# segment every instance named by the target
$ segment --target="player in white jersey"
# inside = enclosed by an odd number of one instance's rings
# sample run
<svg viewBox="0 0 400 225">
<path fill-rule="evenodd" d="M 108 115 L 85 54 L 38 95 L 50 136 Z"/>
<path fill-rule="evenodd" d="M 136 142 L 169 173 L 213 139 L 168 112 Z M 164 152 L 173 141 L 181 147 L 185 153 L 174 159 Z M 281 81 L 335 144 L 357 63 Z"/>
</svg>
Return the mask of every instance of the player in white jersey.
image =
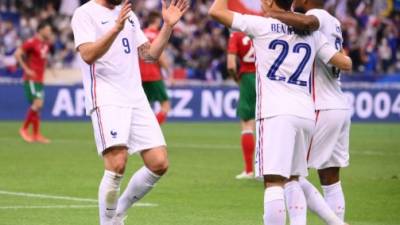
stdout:
<svg viewBox="0 0 400 225">
<path fill-rule="evenodd" d="M 187 0 L 174 0 L 167 6 L 163 0 L 162 16 L 165 21 L 158 37 L 150 44 L 141 29 L 139 20 L 133 12 L 131 3 L 127 0 L 120 6 L 123 0 L 91 0 L 76 10 L 72 19 L 72 28 L 74 33 L 75 45 L 80 57 L 85 92 L 87 114 L 91 116 L 98 153 L 103 157 L 105 172 L 99 187 L 99 212 L 101 225 L 118 225 L 123 224 L 123 220 L 129 208 L 151 190 L 154 185 L 167 170 L 168 164 L 166 145 L 163 135 L 156 119 L 150 107 L 142 87 L 139 66 L 139 57 L 149 61 L 157 60 L 166 46 L 174 26 L 190 6 Z M 125 170 L 128 154 L 139 153 L 145 165 L 133 175 L 123 194 L 119 197 L 120 184 Z"/>
<path fill-rule="evenodd" d="M 310 76 L 314 59 L 317 57 L 325 63 L 331 63 L 345 70 L 350 70 L 352 65 L 351 59 L 342 54 L 329 45 L 325 37 L 319 31 L 309 35 L 296 35 L 294 29 L 275 19 L 258 16 L 243 15 L 229 10 L 227 0 L 215 0 L 209 12 L 214 19 L 229 27 L 246 33 L 252 37 L 256 55 L 257 79 L 257 107 L 256 111 L 257 129 L 257 141 L 256 170 L 259 176 L 263 176 L 265 184 L 264 207 L 264 224 L 273 225 L 284 225 L 286 221 L 285 195 L 283 187 L 287 188 L 289 198 L 286 198 L 292 225 L 306 225 L 306 202 L 304 194 L 297 181 L 288 179 L 307 175 L 307 151 L 315 125 L 315 109 L 311 94 Z M 274 10 L 287 11 L 291 8 L 292 0 L 266 0 L 262 2 L 264 11 Z"/>
<path fill-rule="evenodd" d="M 349 166 L 349 138 L 351 119 L 350 107 L 340 86 L 340 70 L 328 65 L 317 59 L 316 63 L 314 81 L 314 97 L 317 113 L 316 129 L 314 133 L 308 156 L 308 167 L 317 169 L 319 174 L 320 180 L 326 201 L 331 208 L 341 220 L 344 220 L 345 208 L 345 201 L 339 176 L 340 168 Z M 299 29 L 308 30 L 318 30 L 326 36 L 330 45 L 341 51 L 343 40 L 340 22 L 333 16 L 323 9 L 324 4 L 324 0 L 295 0 L 293 6 L 297 12 L 307 13 L 305 15 L 301 14 L 272 12 L 269 15 Z M 314 194 L 316 189 L 306 180 L 302 180 L 302 185 L 307 197 L 314 198 L 313 202 L 320 202 L 312 210 L 321 215 L 321 212 L 326 212 L 323 202 L 316 200 L 320 198 Z"/>
</svg>

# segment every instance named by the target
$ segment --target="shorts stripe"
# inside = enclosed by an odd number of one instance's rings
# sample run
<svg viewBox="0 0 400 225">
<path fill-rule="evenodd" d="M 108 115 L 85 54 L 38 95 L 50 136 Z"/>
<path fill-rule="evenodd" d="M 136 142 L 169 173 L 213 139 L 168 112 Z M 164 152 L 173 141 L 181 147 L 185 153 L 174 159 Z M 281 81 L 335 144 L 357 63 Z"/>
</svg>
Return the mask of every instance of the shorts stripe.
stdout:
<svg viewBox="0 0 400 225">
<path fill-rule="evenodd" d="M 313 143 L 313 137 L 312 137 L 310 142 L 309 147 L 307 154 L 307 162 L 308 162 L 310 157 L 312 145 Z M 319 118 L 320 112 L 320 110 L 317 110 L 316 113 L 316 123 L 317 123 Z"/>
<path fill-rule="evenodd" d="M 29 86 L 32 94 L 35 95 L 36 93 L 36 91 L 34 83 L 32 80 L 27 81 L 29 82 Z"/>
<path fill-rule="evenodd" d="M 90 65 L 91 84 L 91 95 L 93 107 L 94 108 L 98 107 L 97 106 L 97 102 L 96 89 L 96 83 L 95 68 L 95 64 L 91 64 L 93 65 Z"/>
<path fill-rule="evenodd" d="M 259 175 L 262 176 L 263 176 L 263 138 L 263 119 L 259 120 L 258 119 L 258 124 L 259 122 L 257 133 L 258 131 L 258 136 L 257 151 L 259 163 L 258 167 L 259 171 Z"/>
<path fill-rule="evenodd" d="M 312 69 L 311 78 L 312 82 L 311 86 L 312 84 L 312 97 L 315 104 L 316 98 L 316 94 L 315 79 L 315 72 L 316 66 L 315 59 L 313 65 Z"/>
<path fill-rule="evenodd" d="M 99 130 L 100 135 L 103 148 L 104 151 L 106 147 L 106 143 L 104 135 L 103 128 L 101 120 L 101 116 L 100 109 L 98 108 L 96 108 L 97 122 L 98 122 Z"/>
</svg>

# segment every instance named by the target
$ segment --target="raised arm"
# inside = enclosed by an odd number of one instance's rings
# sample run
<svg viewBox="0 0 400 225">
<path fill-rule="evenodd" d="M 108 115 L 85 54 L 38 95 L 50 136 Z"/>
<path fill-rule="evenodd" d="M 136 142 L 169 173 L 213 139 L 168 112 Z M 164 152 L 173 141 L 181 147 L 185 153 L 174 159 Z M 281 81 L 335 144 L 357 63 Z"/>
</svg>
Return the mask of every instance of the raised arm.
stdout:
<svg viewBox="0 0 400 225">
<path fill-rule="evenodd" d="M 167 7 L 166 1 L 162 0 L 162 15 L 164 22 L 163 26 L 159 34 L 155 40 L 151 44 L 148 42 L 144 44 L 139 47 L 139 53 L 140 57 L 146 61 L 157 61 L 159 57 L 160 57 L 168 42 L 173 30 L 173 28 L 183 15 L 190 7 L 188 0 L 172 0 L 169 6 Z"/>
<path fill-rule="evenodd" d="M 353 66 L 351 58 L 340 52 L 338 52 L 330 59 L 329 63 L 333 65 L 341 70 L 346 71 L 351 71 Z"/>
<path fill-rule="evenodd" d="M 233 12 L 228 9 L 228 0 L 215 0 L 210 9 L 209 10 L 209 15 L 215 20 L 223 24 L 228 27 L 231 27 L 233 22 L 233 16 L 234 16 Z"/>
<path fill-rule="evenodd" d="M 85 43 L 77 47 L 83 60 L 88 64 L 92 64 L 104 55 L 108 51 L 118 35 L 122 31 L 124 27 L 125 21 L 129 18 L 129 14 L 131 11 L 131 4 L 129 1 L 125 1 L 122 7 L 122 9 L 119 15 L 114 27 L 102 37 L 95 41 L 96 42 Z"/>
<path fill-rule="evenodd" d="M 319 29 L 320 25 L 318 18 L 312 15 L 308 15 L 296 13 L 288 11 L 271 11 L 265 15 L 279 20 L 288 25 L 300 30 L 313 31 L 315 31 Z"/>
</svg>

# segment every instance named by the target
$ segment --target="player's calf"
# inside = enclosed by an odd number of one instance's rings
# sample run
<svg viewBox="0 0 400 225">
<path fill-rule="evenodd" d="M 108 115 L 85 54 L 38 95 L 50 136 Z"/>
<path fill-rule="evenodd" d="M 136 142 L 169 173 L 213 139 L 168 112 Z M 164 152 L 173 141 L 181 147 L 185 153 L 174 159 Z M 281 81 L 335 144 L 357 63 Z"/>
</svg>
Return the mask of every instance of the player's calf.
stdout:
<svg viewBox="0 0 400 225">
<path fill-rule="evenodd" d="M 345 199 L 342 187 L 340 180 L 340 168 L 335 167 L 329 168 L 318 170 L 318 172 L 324 195 L 326 201 L 330 207 L 340 219 L 344 220 L 345 214 Z"/>
<path fill-rule="evenodd" d="M 264 177 L 265 190 L 264 197 L 264 224 L 285 225 L 286 223 L 286 212 L 284 190 L 283 188 L 286 181 L 286 178 L 276 175 L 268 175 Z"/>
</svg>

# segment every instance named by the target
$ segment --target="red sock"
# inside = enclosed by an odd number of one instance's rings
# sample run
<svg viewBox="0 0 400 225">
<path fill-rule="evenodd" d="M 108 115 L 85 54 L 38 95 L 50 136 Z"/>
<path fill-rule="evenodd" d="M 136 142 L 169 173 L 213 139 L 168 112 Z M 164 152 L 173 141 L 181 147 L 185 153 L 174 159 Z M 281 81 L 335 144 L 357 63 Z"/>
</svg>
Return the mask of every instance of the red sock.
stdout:
<svg viewBox="0 0 400 225">
<path fill-rule="evenodd" d="M 253 160 L 255 148 L 255 142 L 253 132 L 249 131 L 250 132 L 243 132 L 241 138 L 241 142 L 243 155 L 245 163 L 245 171 L 248 173 L 253 172 Z"/>
<path fill-rule="evenodd" d="M 39 112 L 34 111 L 32 122 L 33 126 L 33 133 L 34 135 L 38 135 L 39 134 L 40 124 L 40 117 Z"/>
<path fill-rule="evenodd" d="M 29 108 L 27 113 L 26 116 L 26 117 L 23 124 L 23 129 L 25 129 L 25 130 L 29 128 L 29 125 L 33 122 L 33 118 L 35 113 L 36 112 L 31 109 L 33 108 Z"/>
<path fill-rule="evenodd" d="M 164 122 L 165 124 L 165 122 L 167 118 L 167 114 L 164 112 L 160 111 L 156 116 L 157 119 L 159 124 L 162 125 Z"/>
</svg>

